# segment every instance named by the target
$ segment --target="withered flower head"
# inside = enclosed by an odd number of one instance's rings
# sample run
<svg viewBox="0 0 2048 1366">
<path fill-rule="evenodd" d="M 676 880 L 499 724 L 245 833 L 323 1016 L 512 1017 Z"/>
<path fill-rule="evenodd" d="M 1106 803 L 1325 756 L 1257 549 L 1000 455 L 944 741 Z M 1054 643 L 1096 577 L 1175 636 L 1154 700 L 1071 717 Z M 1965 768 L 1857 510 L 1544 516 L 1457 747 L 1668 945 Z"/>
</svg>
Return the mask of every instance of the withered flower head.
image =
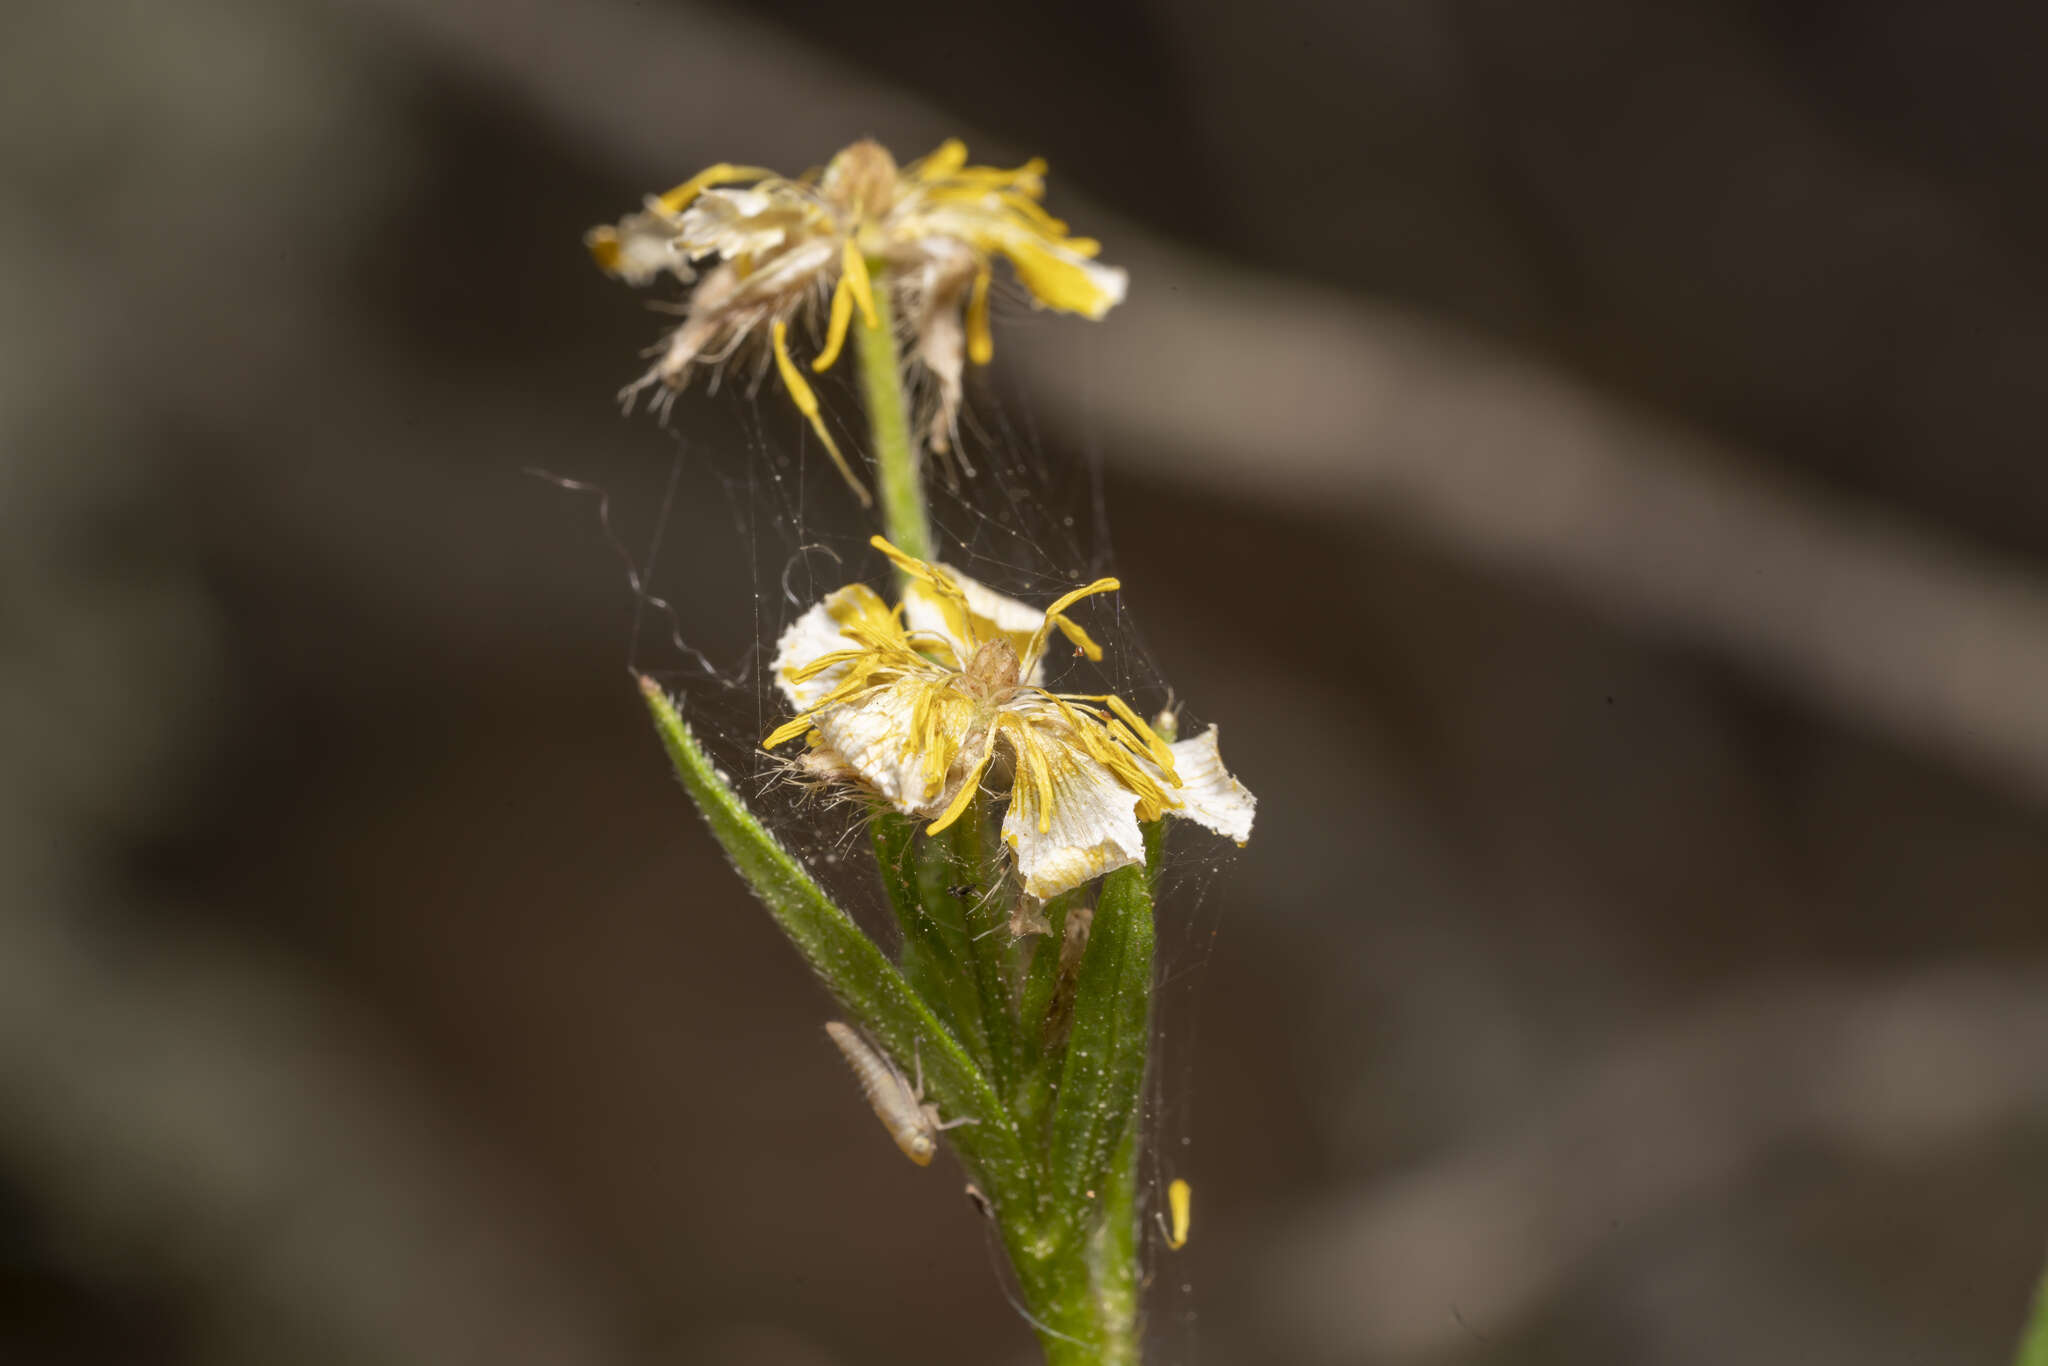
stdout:
<svg viewBox="0 0 2048 1366">
<path fill-rule="evenodd" d="M 821 344 L 809 367 L 820 374 L 837 362 L 856 310 L 866 328 L 880 325 L 877 296 L 897 323 L 913 362 L 932 378 L 932 394 L 918 421 L 929 447 L 949 451 L 957 431 L 964 361 L 985 365 L 993 355 L 988 299 L 995 258 L 1004 258 L 1033 304 L 1098 320 L 1125 295 L 1125 272 L 1096 262 L 1097 242 L 1073 236 L 1042 208 L 1045 164 L 1036 159 L 1013 169 L 966 165 L 966 147 L 956 139 L 901 169 L 885 148 L 866 139 L 839 152 L 824 169 L 792 180 L 758 167 L 718 164 L 646 203 L 643 210 L 585 235 L 598 266 L 636 287 L 668 274 L 693 286 L 679 323 L 644 376 L 624 392 L 627 398 L 659 385 L 664 401 L 683 389 L 697 366 L 715 370 L 753 342 L 773 360 L 788 392 L 857 491 L 866 493 L 822 422 L 817 398 L 789 352 L 788 327 L 828 303 Z"/>
<path fill-rule="evenodd" d="M 1077 601 L 1119 588 L 1115 579 L 1101 579 L 1061 596 L 1044 612 L 1002 595 L 948 568 L 912 558 L 878 536 L 873 542 L 910 581 L 903 605 L 893 609 L 862 583 L 829 593 L 783 633 L 774 664 L 776 682 L 799 714 L 765 739 L 768 749 L 805 736 L 818 771 L 839 776 L 901 812 L 928 817 L 934 834 L 959 819 L 985 785 L 1009 799 L 1001 830 L 1027 894 L 1044 900 L 1145 857 L 1140 823 L 1172 813 L 1244 842 L 1250 835 L 1255 799 L 1222 765 L 1214 728 L 1190 740 L 1168 744 L 1119 696 L 1051 692 L 1042 685 L 1042 663 L 1055 630 L 1091 659 L 1102 650 L 1066 613 Z"/>
</svg>

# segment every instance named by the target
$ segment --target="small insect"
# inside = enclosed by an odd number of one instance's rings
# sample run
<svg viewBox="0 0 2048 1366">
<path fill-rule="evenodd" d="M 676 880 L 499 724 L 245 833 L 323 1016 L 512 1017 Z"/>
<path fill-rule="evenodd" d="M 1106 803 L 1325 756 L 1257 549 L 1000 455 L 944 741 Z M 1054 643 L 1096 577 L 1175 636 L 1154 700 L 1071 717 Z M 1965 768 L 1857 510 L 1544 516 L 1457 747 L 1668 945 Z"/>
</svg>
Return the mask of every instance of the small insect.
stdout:
<svg viewBox="0 0 2048 1366">
<path fill-rule="evenodd" d="M 922 1167 L 930 1164 L 937 1151 L 937 1133 L 955 1127 L 979 1122 L 968 1116 L 942 1122 L 936 1106 L 924 1102 L 921 1065 L 914 1048 L 915 1084 L 905 1078 L 900 1069 L 847 1024 L 834 1020 L 825 1025 L 826 1032 L 852 1067 L 871 1106 L 905 1156 Z"/>
<path fill-rule="evenodd" d="M 1168 1250 L 1178 1250 L 1185 1246 L 1189 1235 L 1191 1208 L 1191 1187 L 1185 1179 L 1176 1178 L 1169 1183 L 1167 1194 L 1169 1209 L 1166 1215 L 1161 1216 L 1161 1226 Z"/>
</svg>

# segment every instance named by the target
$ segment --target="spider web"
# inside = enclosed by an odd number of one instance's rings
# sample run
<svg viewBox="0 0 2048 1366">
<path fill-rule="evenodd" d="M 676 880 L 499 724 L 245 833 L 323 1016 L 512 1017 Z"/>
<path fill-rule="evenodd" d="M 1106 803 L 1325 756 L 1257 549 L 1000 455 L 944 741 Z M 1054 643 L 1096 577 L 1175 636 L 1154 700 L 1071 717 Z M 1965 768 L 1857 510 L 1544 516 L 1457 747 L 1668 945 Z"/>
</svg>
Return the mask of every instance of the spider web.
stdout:
<svg viewBox="0 0 2048 1366">
<path fill-rule="evenodd" d="M 901 940 L 867 851 L 866 810 L 795 780 L 789 763 L 761 751 L 760 739 L 791 715 L 767 668 L 783 630 L 827 592 L 858 580 L 889 594 L 889 567 L 867 542 L 877 528 L 763 368 L 751 366 L 710 400 L 701 391 L 684 395 L 674 415 L 691 428 L 661 427 L 669 457 L 661 478 L 635 478 L 630 492 L 536 470 L 568 491 L 592 498 L 605 537 L 624 563 L 633 611 L 626 651 L 629 669 L 653 676 L 677 697 L 699 740 L 760 819 L 877 941 L 894 953 Z M 994 382 L 1001 366 L 971 375 L 954 459 L 927 455 L 926 484 L 940 560 L 992 588 L 1036 606 L 1116 569 L 1100 461 L 1085 438 L 1083 459 L 1051 454 L 1028 403 Z M 1189 823 L 1171 820 L 1158 887 L 1153 1063 L 1146 1079 L 1140 1189 L 1151 1360 L 1194 1361 L 1194 1296 L 1181 1256 L 1165 1247 L 1165 1186 L 1178 1176 L 1200 1187 L 1191 1165 L 1195 990 L 1215 943 L 1220 921 L 1205 892 L 1232 849 L 1226 840 Z M 1163 677 L 1120 593 L 1085 599 L 1072 613 L 1104 648 L 1099 663 L 1058 649 L 1047 658 L 1047 686 L 1057 691 L 1118 694 L 1144 716 L 1176 710 L 1183 739 L 1203 729 Z M 836 441 L 867 477 L 864 419 L 848 363 L 814 382 Z M 700 537 L 713 522 L 702 510 L 724 505 L 725 543 L 679 547 L 675 528 L 686 520 Z M 1094 338 L 1084 338 L 1072 363 L 1084 365 Z"/>
</svg>

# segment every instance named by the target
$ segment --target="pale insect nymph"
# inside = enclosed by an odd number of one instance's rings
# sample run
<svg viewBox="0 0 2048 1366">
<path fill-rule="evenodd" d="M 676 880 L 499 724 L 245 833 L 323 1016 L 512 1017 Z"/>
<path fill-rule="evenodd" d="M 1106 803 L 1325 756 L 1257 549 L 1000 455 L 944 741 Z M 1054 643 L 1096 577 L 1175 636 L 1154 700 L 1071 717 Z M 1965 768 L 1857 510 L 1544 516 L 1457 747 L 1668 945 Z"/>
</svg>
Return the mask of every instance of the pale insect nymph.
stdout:
<svg viewBox="0 0 2048 1366">
<path fill-rule="evenodd" d="M 917 1165 L 928 1166 L 937 1152 L 937 1133 L 957 1126 L 979 1123 L 975 1118 L 963 1117 L 942 1121 L 935 1105 L 924 1102 L 921 1063 L 914 1051 L 915 1083 L 904 1077 L 899 1068 L 845 1022 L 833 1021 L 827 1023 L 824 1029 L 852 1067 L 873 1110 L 887 1128 L 900 1150 Z"/>
</svg>

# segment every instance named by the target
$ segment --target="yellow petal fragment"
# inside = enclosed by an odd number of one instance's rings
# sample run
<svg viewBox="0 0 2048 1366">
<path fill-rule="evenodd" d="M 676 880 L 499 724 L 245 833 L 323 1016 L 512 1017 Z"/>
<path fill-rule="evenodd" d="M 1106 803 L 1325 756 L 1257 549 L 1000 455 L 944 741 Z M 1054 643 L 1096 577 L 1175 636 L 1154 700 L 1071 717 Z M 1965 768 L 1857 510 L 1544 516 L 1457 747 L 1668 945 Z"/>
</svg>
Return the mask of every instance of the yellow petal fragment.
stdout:
<svg viewBox="0 0 2048 1366">
<path fill-rule="evenodd" d="M 1090 659 L 1101 659 L 1101 649 L 1077 626 L 1069 626 L 1061 615 L 1067 607 L 1086 597 L 1120 589 L 1120 581 L 1112 577 L 1106 577 L 1061 596 L 1046 612 L 1046 620 L 1033 636 L 1022 659 L 1026 669 L 1042 654 L 1048 633 L 1056 623 Z"/>
<path fill-rule="evenodd" d="M 1004 234 L 997 246 L 1010 260 L 1022 285 L 1044 306 L 1099 320 L 1124 297 L 1126 278 L 1122 270 L 1098 264 L 1036 234 L 1018 231 Z"/>
<path fill-rule="evenodd" d="M 963 141 L 957 138 L 949 138 L 931 153 L 915 164 L 911 172 L 918 180 L 928 182 L 946 178 L 954 174 L 965 164 L 967 149 Z"/>
<path fill-rule="evenodd" d="M 1027 220 L 1050 238 L 1064 241 L 1069 225 L 1050 214 L 1038 201 L 1034 195 L 1014 190 L 1007 189 L 996 192 L 1001 203 Z"/>
<path fill-rule="evenodd" d="M 932 589 L 934 604 L 942 614 L 957 657 L 960 646 L 966 646 L 970 656 L 979 639 L 972 625 L 973 611 L 967 594 L 946 570 L 910 556 L 879 535 L 870 537 L 870 545 L 882 552 L 905 576 Z"/>
<path fill-rule="evenodd" d="M 1016 758 L 1018 784 L 1027 783 L 1038 812 L 1040 835 L 1049 834 L 1054 800 L 1051 759 L 1032 734 L 1029 722 L 1014 714 L 1005 714 L 999 718 L 1013 730 L 1011 745 Z M 1012 800 L 1023 800 L 1020 794 Z"/>
<path fill-rule="evenodd" d="M 1018 167 L 1009 169 L 987 166 L 959 166 L 947 176 L 948 189 L 967 192 L 989 189 L 1005 190 L 1017 186 L 1023 187 L 1023 193 L 1034 197 L 1043 193 L 1043 178 L 1049 166 L 1043 158 L 1034 157 Z"/>
<path fill-rule="evenodd" d="M 864 257 L 854 241 L 849 237 L 843 248 L 842 282 L 850 288 L 854 300 L 859 306 L 864 324 L 871 329 L 879 327 L 869 274 Z"/>
<path fill-rule="evenodd" d="M 1170 777 L 1174 777 L 1173 755 L 1169 747 L 1153 730 L 1124 700 L 1112 693 L 1102 699 L 1117 716 L 1141 739 L 1151 756 Z"/>
<path fill-rule="evenodd" d="M 1168 1186 L 1169 1223 L 1166 1233 L 1166 1243 L 1169 1250 L 1180 1250 L 1188 1241 L 1191 1211 L 1191 1187 L 1185 1179 L 1175 1178 Z"/>
<path fill-rule="evenodd" d="M 953 801 L 941 816 L 926 828 L 926 835 L 936 835 L 954 823 L 966 810 L 979 790 L 980 777 L 991 760 L 998 727 L 991 725 L 980 756 L 963 778 L 961 786 Z"/>
<path fill-rule="evenodd" d="M 762 743 L 763 750 L 772 750 L 811 729 L 812 724 L 810 715 L 806 713 L 795 718 L 773 731 Z"/>
<path fill-rule="evenodd" d="M 1021 662 L 1031 637 L 1044 620 L 1043 611 L 995 591 L 953 566 L 939 563 L 930 567 L 943 574 L 966 602 L 964 618 L 951 598 L 915 580 L 904 594 L 902 607 L 905 629 L 926 648 L 943 644 L 941 655 L 950 656 L 954 668 L 963 670 L 979 645 L 999 639 L 1008 643 Z M 1037 683 L 1035 676 L 1022 674 L 1022 682 Z"/>
<path fill-rule="evenodd" d="M 894 619 L 889 607 L 867 585 L 857 583 L 831 592 L 792 622 L 781 635 L 772 665 L 774 679 L 796 712 L 811 712 L 858 670 L 861 662 L 872 658 L 867 647 L 855 648 L 861 636 L 885 631 Z"/>
<path fill-rule="evenodd" d="M 842 349 L 853 309 L 853 299 L 850 287 L 850 277 L 843 273 L 833 293 L 825 347 L 811 364 L 814 373 L 823 373 L 835 363 Z"/>
<path fill-rule="evenodd" d="M 870 545 L 881 552 L 898 569 L 912 579 L 931 587 L 943 597 L 956 599 L 964 603 L 964 595 L 947 574 L 934 565 L 911 556 L 877 533 L 870 537 Z"/>
<path fill-rule="evenodd" d="M 872 506 L 872 496 L 851 468 L 823 423 L 819 404 L 814 392 L 789 356 L 786 341 L 787 323 L 779 318 L 773 325 L 772 334 L 774 355 L 778 369 L 793 402 L 809 423 L 824 445 L 840 472 L 864 507 Z"/>
<path fill-rule="evenodd" d="M 777 173 L 764 168 L 742 166 L 728 163 L 719 163 L 708 168 L 658 197 L 657 202 L 664 211 L 671 214 L 679 213 L 700 195 L 704 189 L 717 185 L 772 177 Z"/>
<path fill-rule="evenodd" d="M 615 226 L 601 225 L 588 230 L 584 237 L 584 244 L 598 267 L 607 274 L 617 274 L 623 251 L 621 240 Z"/>
<path fill-rule="evenodd" d="M 1092 660 L 1099 660 L 1102 656 L 1102 648 L 1084 629 L 1067 617 L 1061 615 L 1052 622 L 1084 656 Z"/>
<path fill-rule="evenodd" d="M 991 281 L 991 271 L 985 262 L 979 269 L 973 282 L 966 310 L 966 326 L 969 358 L 975 365 L 987 365 L 993 357 L 993 344 L 989 321 L 988 295 Z"/>
</svg>

